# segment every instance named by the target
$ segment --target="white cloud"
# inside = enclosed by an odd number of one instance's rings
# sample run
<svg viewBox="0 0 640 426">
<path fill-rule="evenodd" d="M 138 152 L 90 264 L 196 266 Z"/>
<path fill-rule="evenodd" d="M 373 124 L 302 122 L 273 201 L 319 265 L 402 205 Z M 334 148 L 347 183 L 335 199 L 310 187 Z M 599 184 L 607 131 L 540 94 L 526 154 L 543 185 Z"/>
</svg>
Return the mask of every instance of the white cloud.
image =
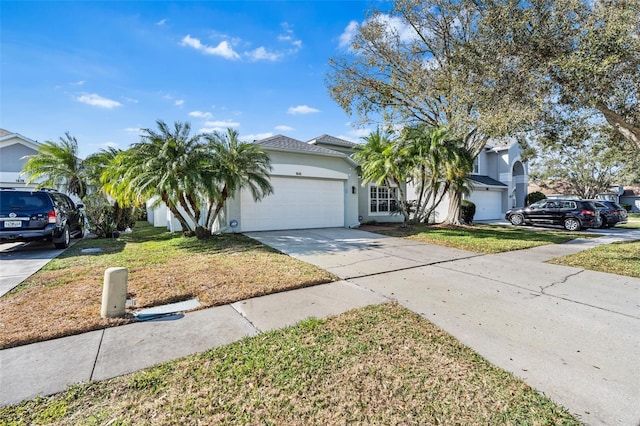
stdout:
<svg viewBox="0 0 640 426">
<path fill-rule="evenodd" d="M 254 134 L 242 135 L 239 138 L 240 140 L 245 141 L 252 142 L 254 141 L 263 139 L 274 136 L 275 135 L 271 132 L 267 132 L 263 133 L 258 133 Z"/>
<path fill-rule="evenodd" d="M 203 128 L 199 129 L 199 132 L 204 133 L 225 132 L 229 128 L 235 128 L 240 126 L 240 123 L 229 120 L 225 120 L 221 121 L 206 121 Z"/>
<path fill-rule="evenodd" d="M 293 115 L 302 114 L 308 114 L 313 113 L 320 112 L 320 110 L 310 107 L 306 105 L 300 105 L 295 107 L 291 107 L 288 109 L 288 113 Z"/>
<path fill-rule="evenodd" d="M 418 36 L 415 30 L 409 25 L 399 17 L 392 17 L 385 14 L 381 14 L 377 16 L 379 23 L 384 24 L 392 31 L 400 36 L 401 41 L 407 42 L 414 40 Z"/>
<path fill-rule="evenodd" d="M 175 106 L 180 106 L 184 105 L 185 100 L 176 100 L 174 103 Z"/>
<path fill-rule="evenodd" d="M 193 111 L 188 114 L 188 115 L 196 118 L 211 118 L 212 116 L 212 114 L 208 112 L 194 111 Z"/>
<path fill-rule="evenodd" d="M 126 97 L 125 100 L 128 102 L 133 103 L 137 103 L 140 102 L 136 99 Z"/>
<path fill-rule="evenodd" d="M 354 129 L 349 131 L 349 135 L 350 135 L 356 138 L 359 138 L 368 136 L 372 131 L 370 129 L 364 128 L 360 128 L 362 129 Z"/>
<path fill-rule="evenodd" d="M 167 20 L 165 19 L 163 19 L 159 21 L 155 24 L 158 26 L 163 26 L 165 25 Z"/>
<path fill-rule="evenodd" d="M 86 94 L 82 94 L 76 98 L 78 101 L 89 105 L 96 106 L 102 108 L 110 109 L 121 106 L 122 104 L 114 100 L 102 97 L 97 94 L 90 94 L 84 93 Z"/>
<path fill-rule="evenodd" d="M 84 80 L 80 80 L 80 81 L 70 83 L 70 85 L 75 86 L 81 86 L 85 84 L 85 81 Z"/>
<path fill-rule="evenodd" d="M 229 120 L 225 120 L 221 121 L 219 120 L 217 121 L 207 121 L 205 122 L 205 126 L 212 127 L 223 127 L 225 128 L 230 127 L 232 128 L 241 126 L 240 125 L 240 123 Z"/>
<path fill-rule="evenodd" d="M 291 126 L 281 125 L 277 125 L 279 126 L 275 126 L 275 129 L 279 131 L 295 131 L 295 128 L 289 127 Z"/>
<path fill-rule="evenodd" d="M 181 44 L 184 46 L 188 46 L 200 51 L 205 54 L 210 55 L 220 56 L 232 60 L 239 59 L 240 55 L 236 53 L 227 41 L 222 41 L 215 47 L 204 44 L 202 44 L 200 40 L 187 35 L 182 39 Z"/>
<path fill-rule="evenodd" d="M 344 31 L 339 38 L 339 46 L 345 48 L 349 48 L 353 39 L 358 31 L 359 25 L 354 19 L 347 26 Z"/>
<path fill-rule="evenodd" d="M 255 61 L 262 60 L 272 61 L 276 61 L 282 57 L 282 53 L 269 52 L 262 46 L 250 52 L 244 52 L 250 59 Z"/>
<path fill-rule="evenodd" d="M 143 129 L 135 127 L 133 128 L 126 128 L 123 130 L 129 133 L 141 134 L 143 130 Z"/>
<path fill-rule="evenodd" d="M 362 25 L 366 25 L 369 23 L 374 21 L 382 25 L 384 25 L 388 32 L 398 34 L 402 42 L 409 42 L 416 39 L 418 35 L 414 29 L 399 17 L 391 16 L 384 14 L 379 14 L 370 19 L 365 20 Z M 339 38 L 339 46 L 343 48 L 350 48 L 352 42 L 359 30 L 360 24 L 356 21 L 351 21 L 347 26 Z"/>
</svg>

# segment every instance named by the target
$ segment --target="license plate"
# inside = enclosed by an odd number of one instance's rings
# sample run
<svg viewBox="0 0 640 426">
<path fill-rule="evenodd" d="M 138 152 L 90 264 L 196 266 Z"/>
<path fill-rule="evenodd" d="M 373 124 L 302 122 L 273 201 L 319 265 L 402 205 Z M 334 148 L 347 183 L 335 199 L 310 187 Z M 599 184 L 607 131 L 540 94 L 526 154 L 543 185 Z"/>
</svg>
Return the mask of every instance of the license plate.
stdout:
<svg viewBox="0 0 640 426">
<path fill-rule="evenodd" d="M 7 228 L 20 228 L 22 225 L 22 221 L 4 221 L 4 227 Z"/>
</svg>

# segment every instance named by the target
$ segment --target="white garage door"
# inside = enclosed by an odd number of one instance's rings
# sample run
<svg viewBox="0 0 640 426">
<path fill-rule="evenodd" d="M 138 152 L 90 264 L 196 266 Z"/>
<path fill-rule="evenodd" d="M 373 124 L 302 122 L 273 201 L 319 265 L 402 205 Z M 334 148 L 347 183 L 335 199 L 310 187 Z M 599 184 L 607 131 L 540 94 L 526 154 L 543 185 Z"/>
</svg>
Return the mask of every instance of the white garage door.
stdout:
<svg viewBox="0 0 640 426">
<path fill-rule="evenodd" d="M 476 212 L 473 220 L 485 220 L 502 219 L 502 191 L 494 191 L 481 189 L 473 191 L 469 197 L 469 198 L 476 206 Z"/>
<path fill-rule="evenodd" d="M 243 232 L 265 230 L 299 229 L 327 227 L 344 227 L 344 184 L 342 180 L 313 179 L 303 178 L 271 177 L 271 183 L 274 189 L 274 193 L 258 202 L 254 202 L 250 192 L 243 190 L 241 196 L 241 221 L 240 225 Z"/>
</svg>

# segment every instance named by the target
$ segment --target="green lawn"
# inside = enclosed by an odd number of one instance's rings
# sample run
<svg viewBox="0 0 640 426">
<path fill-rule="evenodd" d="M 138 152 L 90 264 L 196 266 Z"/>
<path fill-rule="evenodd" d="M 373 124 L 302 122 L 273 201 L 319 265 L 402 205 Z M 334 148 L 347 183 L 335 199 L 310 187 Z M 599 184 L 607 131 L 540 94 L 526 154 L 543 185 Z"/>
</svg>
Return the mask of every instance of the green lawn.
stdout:
<svg viewBox="0 0 640 426">
<path fill-rule="evenodd" d="M 197 355 L 103 382 L 77 386 L 59 394 L 0 409 L 0 424 L 15 425 L 46 424 L 66 425 L 255 424 L 275 425 L 296 424 L 371 424 L 558 425 L 580 425 L 578 421 L 565 410 L 512 375 L 495 367 L 423 318 L 395 304 L 368 307 L 324 320 L 308 320 L 291 328 L 266 333 Z"/>
<path fill-rule="evenodd" d="M 602 272 L 604 272 L 633 277 L 640 278 L 640 241 L 635 242 L 610 244 L 598 247 L 569 256 L 553 259 L 550 263 L 576 267 Z"/>
<path fill-rule="evenodd" d="M 635 229 L 640 229 L 640 214 L 629 213 L 628 220 L 626 224 L 619 224 L 614 227 L 618 228 Z"/>
<path fill-rule="evenodd" d="M 569 232 L 544 228 L 505 226 L 498 226 L 478 224 L 471 226 L 452 227 L 419 225 L 402 228 L 398 227 L 393 230 L 379 232 L 386 235 L 394 236 L 476 252 L 489 254 L 530 248 L 542 245 L 563 243 L 578 238 L 590 238 L 594 235 L 583 232 Z"/>
</svg>

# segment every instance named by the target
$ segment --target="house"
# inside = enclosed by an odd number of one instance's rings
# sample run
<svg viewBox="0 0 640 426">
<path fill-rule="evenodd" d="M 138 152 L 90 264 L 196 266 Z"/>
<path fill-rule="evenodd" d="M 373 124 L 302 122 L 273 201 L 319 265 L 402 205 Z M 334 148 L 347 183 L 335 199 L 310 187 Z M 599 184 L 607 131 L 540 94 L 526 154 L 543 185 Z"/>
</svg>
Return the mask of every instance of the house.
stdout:
<svg viewBox="0 0 640 426">
<path fill-rule="evenodd" d="M 640 213 L 640 187 L 625 187 L 622 193 L 619 198 L 619 202 L 622 203 L 631 205 L 631 210 L 629 211 L 636 213 Z"/>
<path fill-rule="evenodd" d="M 401 223 L 405 218 L 394 209 L 399 188 L 379 186 L 374 183 L 363 184 L 359 174 L 359 167 L 352 157 L 359 144 L 324 134 L 307 142 L 300 141 L 283 135 L 278 135 L 253 142 L 262 147 L 271 159 L 272 170 L 269 176 L 274 192 L 256 203 L 248 190 L 242 190 L 229 199 L 213 230 L 223 232 L 244 232 L 268 230 L 301 229 L 328 227 L 357 227 L 362 223 Z M 476 219 L 499 219 L 510 206 L 523 206 L 526 193 L 526 167 L 520 159 L 520 148 L 516 142 L 504 145 L 495 145 L 486 149 L 479 155 L 475 165 L 474 174 L 470 176 L 474 189 L 469 197 L 477 206 Z M 181 230 L 180 225 L 163 204 L 157 205 L 151 201 L 147 203 L 148 219 L 155 226 L 166 226 L 172 232 Z M 444 219 L 448 205 L 446 199 L 440 206 Z M 408 184 L 403 190 L 412 193 Z"/>
<path fill-rule="evenodd" d="M 490 141 L 475 159 L 473 166 L 473 173 L 469 175 L 471 190 L 470 194 L 463 197 L 477 205 L 474 220 L 491 220 L 502 219 L 507 209 L 524 206 L 528 183 L 528 165 L 521 158 L 522 153 L 519 143 L 514 139 L 502 141 Z M 445 220 L 448 212 L 449 197 L 445 196 L 435 211 L 434 222 L 440 222 Z M 407 191 L 408 200 L 417 199 L 415 188 L 409 185 Z"/>
<path fill-rule="evenodd" d="M 37 153 L 40 143 L 23 136 L 17 133 L 13 133 L 4 129 L 0 129 L 0 187 L 6 187 L 23 188 L 28 187 L 35 188 L 37 184 L 26 185 L 26 178 L 21 172 L 26 161 L 25 156 L 33 155 Z"/>
<path fill-rule="evenodd" d="M 359 223 L 383 222 L 390 223 L 400 223 L 404 221 L 404 217 L 396 211 L 394 211 L 394 205 L 398 195 L 398 188 L 392 187 L 379 186 L 374 183 L 363 184 L 361 177 L 358 180 L 358 201 Z M 348 141 L 325 134 L 309 141 L 309 144 L 337 151 L 346 155 L 352 157 L 360 145 L 359 144 Z M 406 187 L 401 189 L 406 191 Z"/>
</svg>

